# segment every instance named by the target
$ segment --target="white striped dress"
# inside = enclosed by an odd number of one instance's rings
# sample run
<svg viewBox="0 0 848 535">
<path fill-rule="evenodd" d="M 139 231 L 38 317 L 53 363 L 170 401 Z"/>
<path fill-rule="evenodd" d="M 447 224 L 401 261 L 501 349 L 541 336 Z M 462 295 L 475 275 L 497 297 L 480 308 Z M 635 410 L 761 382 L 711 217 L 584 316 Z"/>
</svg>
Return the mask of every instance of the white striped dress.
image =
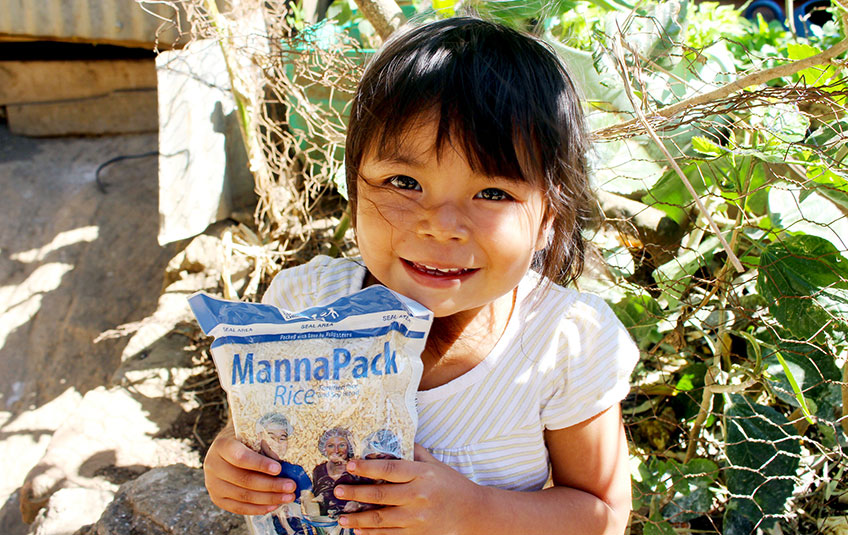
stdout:
<svg viewBox="0 0 848 535">
<path fill-rule="evenodd" d="M 511 490 L 536 490 L 542 488 L 548 479 L 550 468 L 543 437 L 544 429 L 559 429 L 580 423 L 614 405 L 628 393 L 630 374 L 638 358 L 638 350 L 610 308 L 599 297 L 552 285 L 547 292 L 538 289 L 539 276 L 531 272 L 519 284 L 515 308 L 503 335 L 489 355 L 470 371 L 441 386 L 418 393 L 419 425 L 415 440 L 436 457 L 477 483 Z M 291 311 L 330 303 L 361 288 L 366 272 L 362 261 L 319 256 L 307 263 L 281 272 L 274 280 L 262 300 Z"/>
</svg>

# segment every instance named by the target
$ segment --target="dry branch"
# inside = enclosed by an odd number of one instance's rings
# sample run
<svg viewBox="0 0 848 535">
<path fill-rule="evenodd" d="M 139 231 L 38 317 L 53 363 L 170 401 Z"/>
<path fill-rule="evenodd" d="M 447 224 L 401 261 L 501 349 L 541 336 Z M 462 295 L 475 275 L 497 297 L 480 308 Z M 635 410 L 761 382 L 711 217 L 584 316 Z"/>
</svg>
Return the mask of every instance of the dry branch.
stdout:
<svg viewBox="0 0 848 535">
<path fill-rule="evenodd" d="M 816 55 L 779 66 L 756 72 L 736 80 L 714 90 L 694 96 L 656 111 L 646 118 L 651 122 L 655 123 L 664 121 L 690 109 L 699 106 L 726 98 L 749 87 L 758 86 L 774 79 L 794 74 L 804 69 L 828 63 L 848 50 L 848 39 L 847 37 L 830 48 Z M 616 125 L 601 129 L 594 133 L 597 137 L 603 139 L 615 137 L 621 132 L 625 131 L 642 122 L 638 117 Z"/>
<path fill-rule="evenodd" d="M 373 25 L 375 29 L 382 39 L 386 39 L 406 21 L 406 20 L 398 4 L 393 0 L 356 0 L 356 3 L 362 11 L 367 20 Z"/>
<path fill-rule="evenodd" d="M 628 75 L 628 69 L 623 56 L 623 36 L 619 29 L 616 46 L 617 52 L 617 59 L 627 95 L 633 106 L 639 120 L 643 125 L 649 135 L 656 144 L 681 180 L 695 201 L 699 209 L 709 223 L 711 228 L 720 242 L 730 261 L 739 273 L 743 273 L 745 269 L 728 243 L 691 183 L 678 165 L 647 120 L 633 94 Z"/>
</svg>

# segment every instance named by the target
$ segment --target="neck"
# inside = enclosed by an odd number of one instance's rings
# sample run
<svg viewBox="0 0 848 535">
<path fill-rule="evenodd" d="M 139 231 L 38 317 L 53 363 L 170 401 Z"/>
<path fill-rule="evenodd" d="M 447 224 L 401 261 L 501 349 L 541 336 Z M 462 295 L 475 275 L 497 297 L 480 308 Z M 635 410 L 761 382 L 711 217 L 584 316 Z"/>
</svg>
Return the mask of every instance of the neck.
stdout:
<svg viewBox="0 0 848 535">
<path fill-rule="evenodd" d="M 424 365 L 424 372 L 420 389 L 424 390 L 441 385 L 468 371 L 484 359 L 494 347 L 502 335 L 508 323 L 514 303 L 514 291 L 495 301 L 477 309 L 449 316 L 435 318 L 423 352 L 421 357 Z"/>
</svg>

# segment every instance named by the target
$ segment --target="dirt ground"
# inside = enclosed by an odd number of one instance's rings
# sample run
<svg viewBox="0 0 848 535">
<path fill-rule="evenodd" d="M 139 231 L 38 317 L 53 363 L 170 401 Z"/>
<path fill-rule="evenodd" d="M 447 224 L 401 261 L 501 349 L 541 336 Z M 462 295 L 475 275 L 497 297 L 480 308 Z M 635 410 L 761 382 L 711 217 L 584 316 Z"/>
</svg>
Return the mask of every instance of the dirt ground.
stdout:
<svg viewBox="0 0 848 535">
<path fill-rule="evenodd" d="M 121 363 L 121 353 L 129 337 L 118 336 L 99 341 L 97 337 L 108 330 L 144 319 L 154 311 L 161 291 L 165 266 L 181 245 L 160 246 L 156 241 L 159 217 L 158 200 L 157 158 L 148 154 L 158 149 L 156 134 L 81 138 L 32 139 L 13 135 L 0 123 L 0 221 L 0 438 L 0 532 L 9 535 L 27 532 L 15 515 L 16 491 L 30 468 L 40 459 L 54 430 L 73 412 L 86 392 L 106 383 Z M 116 161 L 101 169 L 102 189 L 94 179 L 99 166 L 118 156 L 137 156 Z"/>
</svg>

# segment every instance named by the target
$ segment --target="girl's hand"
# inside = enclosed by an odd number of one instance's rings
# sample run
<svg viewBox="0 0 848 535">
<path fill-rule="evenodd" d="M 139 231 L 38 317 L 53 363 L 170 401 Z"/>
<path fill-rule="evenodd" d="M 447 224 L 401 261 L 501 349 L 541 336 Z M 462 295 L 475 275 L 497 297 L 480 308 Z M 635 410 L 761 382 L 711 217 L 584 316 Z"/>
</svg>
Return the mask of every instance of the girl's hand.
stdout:
<svg viewBox="0 0 848 535">
<path fill-rule="evenodd" d="M 414 453 L 415 461 L 399 460 L 374 460 L 356 459 L 348 463 L 347 470 L 352 474 L 386 482 L 372 485 L 340 485 L 335 488 L 335 494 L 338 498 L 385 506 L 384 508 L 340 516 L 339 523 L 344 528 L 354 528 L 357 535 L 402 533 L 406 535 L 424 534 L 429 535 L 436 531 L 445 535 L 474 532 L 468 524 L 480 513 L 484 489 L 433 457 L 426 449 L 416 444 Z"/>
<path fill-rule="evenodd" d="M 236 439 L 232 425 L 228 425 L 215 439 L 209 449 L 204 461 L 205 484 L 213 503 L 224 510 L 243 515 L 262 515 L 277 509 L 281 504 L 292 502 L 294 498 L 295 483 L 291 479 L 273 477 L 281 471 L 280 464 L 252 450 Z"/>
</svg>

